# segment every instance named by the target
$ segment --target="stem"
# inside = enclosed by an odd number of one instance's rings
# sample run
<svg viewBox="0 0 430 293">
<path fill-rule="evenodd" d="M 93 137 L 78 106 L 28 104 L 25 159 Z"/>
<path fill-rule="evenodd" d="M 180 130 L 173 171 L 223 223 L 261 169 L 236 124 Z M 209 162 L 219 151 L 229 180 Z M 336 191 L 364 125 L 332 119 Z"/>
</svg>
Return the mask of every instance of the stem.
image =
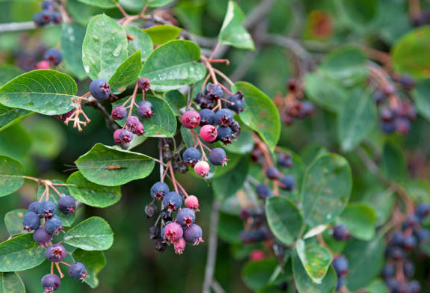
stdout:
<svg viewBox="0 0 430 293">
<path fill-rule="evenodd" d="M 116 3 L 116 7 L 118 8 L 125 18 L 128 18 L 129 16 L 122 6 L 118 3 Z"/>
<path fill-rule="evenodd" d="M 205 270 L 205 277 L 203 285 L 203 293 L 210 293 L 210 289 L 213 282 L 213 278 L 215 269 L 217 249 L 217 234 L 219 215 L 219 211 L 220 205 L 219 201 L 215 200 L 212 207 L 211 218 L 208 252 L 206 265 Z"/>
<path fill-rule="evenodd" d="M 134 104 L 135 104 L 135 100 L 138 89 L 138 85 L 137 83 L 134 89 L 133 93 L 131 97 L 130 108 L 129 112 L 129 116 L 131 116 Z"/>
<path fill-rule="evenodd" d="M 217 43 L 213 51 L 208 60 L 211 61 L 212 61 L 212 60 L 214 57 L 220 46 L 220 45 L 221 44 Z"/>
<path fill-rule="evenodd" d="M 71 265 L 63 261 L 60 261 L 60 263 L 65 265 L 69 267 L 71 267 Z"/>
<path fill-rule="evenodd" d="M 178 193 L 179 193 L 178 190 L 176 179 L 175 179 L 173 167 L 171 161 L 170 163 L 169 161 L 167 169 L 168 168 L 169 168 L 172 182 L 174 186 L 175 192 Z"/>
<path fill-rule="evenodd" d="M 274 166 L 271 156 L 266 144 L 263 142 L 257 134 L 253 133 L 253 138 L 254 140 L 262 151 L 264 156 L 265 156 L 266 161 L 268 162 L 269 166 Z"/>
<path fill-rule="evenodd" d="M 162 146 L 162 139 L 159 139 L 159 145 L 158 143 L 159 151 L 159 159 L 161 162 L 163 158 L 162 155 L 163 157 Z M 163 175 L 164 173 L 164 169 L 163 164 L 160 164 L 160 178 L 163 183 L 164 176 Z"/>
<path fill-rule="evenodd" d="M 59 273 L 61 278 L 65 277 L 64 276 L 64 274 L 62 272 L 58 262 L 56 262 L 55 265 L 57 269 L 57 270 Z"/>
<path fill-rule="evenodd" d="M 217 69 L 214 68 L 214 72 L 220 76 L 227 82 L 232 86 L 234 86 L 234 84 L 232 80 L 230 79 L 223 73 Z"/>
</svg>

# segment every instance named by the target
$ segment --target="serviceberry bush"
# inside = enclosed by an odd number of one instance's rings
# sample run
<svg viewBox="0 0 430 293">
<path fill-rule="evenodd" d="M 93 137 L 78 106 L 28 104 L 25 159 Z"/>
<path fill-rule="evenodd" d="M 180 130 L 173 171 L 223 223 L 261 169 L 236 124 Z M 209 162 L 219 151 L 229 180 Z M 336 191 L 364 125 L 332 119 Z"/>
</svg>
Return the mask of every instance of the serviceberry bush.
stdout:
<svg viewBox="0 0 430 293">
<path fill-rule="evenodd" d="M 0 292 L 133 292 L 189 292 L 410 293 L 429 292 L 430 204 L 428 123 L 430 118 L 430 60 L 427 53 L 430 46 L 430 5 L 424 1 L 368 0 L 329 1 L 269 0 L 208 0 L 204 1 L 176 0 L 31 0 L 0 2 L 0 207 L 5 225 L 0 226 Z"/>
</svg>

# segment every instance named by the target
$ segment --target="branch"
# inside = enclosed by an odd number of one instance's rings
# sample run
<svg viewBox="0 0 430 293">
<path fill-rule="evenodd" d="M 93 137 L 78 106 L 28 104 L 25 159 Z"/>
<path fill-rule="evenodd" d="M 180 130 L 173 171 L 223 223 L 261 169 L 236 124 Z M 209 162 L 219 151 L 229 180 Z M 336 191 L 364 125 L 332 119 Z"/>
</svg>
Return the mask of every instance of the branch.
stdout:
<svg viewBox="0 0 430 293">
<path fill-rule="evenodd" d="M 217 293 L 225 293 L 225 292 L 219 283 L 214 279 L 211 286 L 212 286 L 212 289 Z"/>
<path fill-rule="evenodd" d="M 111 114 L 109 114 L 105 108 L 99 101 L 95 100 L 85 105 L 89 105 L 97 109 L 102 113 L 105 118 L 106 124 L 108 128 L 114 131 L 118 129 L 119 129 L 119 127 L 112 117 Z"/>
<path fill-rule="evenodd" d="M 33 21 L 29 21 L 27 22 L 22 22 L 10 23 L 6 23 L 0 24 L 0 33 L 9 32 L 19 31 L 32 30 L 37 28 Z"/>
</svg>

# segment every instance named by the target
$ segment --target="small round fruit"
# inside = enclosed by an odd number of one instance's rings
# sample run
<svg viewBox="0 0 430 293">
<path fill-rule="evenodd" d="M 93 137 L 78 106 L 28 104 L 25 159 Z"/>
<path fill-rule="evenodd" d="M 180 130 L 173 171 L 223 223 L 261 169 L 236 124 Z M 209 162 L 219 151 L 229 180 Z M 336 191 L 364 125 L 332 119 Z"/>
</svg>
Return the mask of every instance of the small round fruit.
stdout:
<svg viewBox="0 0 430 293">
<path fill-rule="evenodd" d="M 57 275 L 53 274 L 47 274 L 42 278 L 41 283 L 42 287 L 44 288 L 46 293 L 50 293 L 55 291 L 59 288 L 61 284 L 61 280 L 60 279 Z"/>
<path fill-rule="evenodd" d="M 84 264 L 80 263 L 81 262 L 77 262 L 73 264 L 72 264 L 69 269 L 69 275 L 71 278 L 76 279 L 84 280 L 87 275 L 87 272 L 85 267 Z"/>
<path fill-rule="evenodd" d="M 223 148 L 214 148 L 209 154 L 209 160 L 213 165 L 218 166 L 223 165 L 223 166 L 227 165 L 227 161 L 228 161 L 226 153 Z"/>
<path fill-rule="evenodd" d="M 63 230 L 62 222 L 58 216 L 56 215 L 54 215 L 54 216 L 47 220 L 46 219 L 45 228 L 49 234 L 57 235 L 59 232 Z"/>
<path fill-rule="evenodd" d="M 197 197 L 193 195 L 189 195 L 185 200 L 185 206 L 188 208 L 192 209 L 196 211 L 198 211 L 199 206 L 199 202 Z"/>
<path fill-rule="evenodd" d="M 200 130 L 200 135 L 202 139 L 206 142 L 210 143 L 215 141 L 217 138 L 218 133 L 216 127 L 212 125 L 204 125 Z"/>
<path fill-rule="evenodd" d="M 127 115 L 127 111 L 126 108 L 122 105 L 118 105 L 112 109 L 111 115 L 114 120 L 120 120 L 124 119 Z"/>
<path fill-rule="evenodd" d="M 66 256 L 67 253 L 65 247 L 59 244 L 53 244 L 46 249 L 45 254 L 46 257 L 49 261 L 54 262 L 59 262 L 63 260 Z"/>
<path fill-rule="evenodd" d="M 38 229 L 40 226 L 40 219 L 38 215 L 34 212 L 27 212 L 23 217 L 23 229 L 27 231 L 30 231 Z"/>
<path fill-rule="evenodd" d="M 212 83 L 208 83 L 206 86 L 205 91 L 205 96 L 209 98 L 210 99 L 215 100 L 215 101 L 223 97 L 223 93 L 224 94 L 222 89 L 221 86 Z"/>
<path fill-rule="evenodd" d="M 276 167 L 271 166 L 266 169 L 266 176 L 271 180 L 277 180 L 280 176 L 281 175 L 279 171 Z"/>
<path fill-rule="evenodd" d="M 261 199 L 265 199 L 273 195 L 272 191 L 269 186 L 268 186 L 265 184 L 259 184 L 256 188 L 256 192 L 259 198 Z"/>
<path fill-rule="evenodd" d="M 202 230 L 200 226 L 196 224 L 192 224 L 191 226 L 184 230 L 184 237 L 187 242 L 193 243 L 193 245 L 197 245 L 201 242 L 203 242 L 202 235 Z"/>
<path fill-rule="evenodd" d="M 144 118 L 150 118 L 154 115 L 153 110 L 153 106 L 151 102 L 145 100 L 138 103 L 138 105 L 137 112 L 139 117 Z"/>
<path fill-rule="evenodd" d="M 43 247 L 47 245 L 51 240 L 52 239 L 52 235 L 48 233 L 46 229 L 43 227 L 36 229 L 35 232 L 33 234 L 33 239 L 37 242 Z"/>
<path fill-rule="evenodd" d="M 201 155 L 200 151 L 197 148 L 191 147 L 185 150 L 182 156 L 185 163 L 186 163 L 192 167 L 194 167 L 199 160 L 201 159 Z"/>
<path fill-rule="evenodd" d="M 181 119 L 182 121 L 183 126 L 187 128 L 192 129 L 200 125 L 201 118 L 199 113 L 197 111 L 193 110 L 188 110 L 183 114 Z"/>
<path fill-rule="evenodd" d="M 119 134 L 119 137 L 120 143 L 124 145 L 130 143 L 132 140 L 134 136 L 132 132 L 130 130 L 126 129 L 122 129 Z"/>
<path fill-rule="evenodd" d="M 66 196 L 61 197 L 58 203 L 58 208 L 62 213 L 67 214 L 73 214 L 76 210 L 76 201 L 73 196 L 68 195 L 64 195 Z"/>
<path fill-rule="evenodd" d="M 55 215 L 56 211 L 56 207 L 54 203 L 50 201 L 44 201 L 40 203 L 39 208 L 39 213 L 38 213 L 40 217 L 45 217 L 43 218 L 48 219 Z"/>
<path fill-rule="evenodd" d="M 46 0 L 42 2 L 42 9 L 45 9 L 54 10 L 55 6 L 54 2 L 49 0 Z"/>
<path fill-rule="evenodd" d="M 349 240 L 351 236 L 348 229 L 343 225 L 338 225 L 333 228 L 333 237 L 338 241 L 342 241 Z"/>
<path fill-rule="evenodd" d="M 430 214 L 430 205 L 426 203 L 422 203 L 417 206 L 415 213 L 420 220 L 422 220 L 429 216 Z"/>
<path fill-rule="evenodd" d="M 179 240 L 174 243 L 174 247 L 175 253 L 180 254 L 182 254 L 186 246 L 186 242 L 184 238 L 180 238 Z"/>
<path fill-rule="evenodd" d="M 232 143 L 232 129 L 229 127 L 220 126 L 217 130 L 218 133 L 217 140 L 219 140 L 224 143 L 224 145 Z"/>
<path fill-rule="evenodd" d="M 149 79 L 144 77 L 138 79 L 138 86 L 142 91 L 146 92 L 150 89 L 151 83 Z"/>
<path fill-rule="evenodd" d="M 155 216 L 158 212 L 158 208 L 156 204 L 152 203 L 151 203 L 145 206 L 145 213 L 147 216 L 147 218 L 151 218 Z"/>
<path fill-rule="evenodd" d="M 92 81 L 89 88 L 91 94 L 95 99 L 100 100 L 104 100 L 110 96 L 111 90 L 110 86 L 105 80 L 101 79 L 97 79 Z"/>
<path fill-rule="evenodd" d="M 33 202 L 29 205 L 28 210 L 28 211 L 33 212 L 37 214 L 39 213 L 40 203 L 41 202 Z"/>
<path fill-rule="evenodd" d="M 200 126 L 208 125 L 214 125 L 215 123 L 215 113 L 209 109 L 204 109 L 202 110 L 201 110 L 199 114 L 200 114 L 201 119 Z"/>
<path fill-rule="evenodd" d="M 231 96 L 227 99 L 230 103 L 226 103 L 227 108 L 236 112 L 237 113 L 242 112 L 243 110 L 244 102 L 245 102 L 243 94 L 241 92 L 237 92 L 237 93 Z"/>
<path fill-rule="evenodd" d="M 182 198 L 177 192 L 173 192 L 173 191 L 166 194 L 165 195 L 162 202 L 164 207 L 174 211 L 179 209 L 182 205 Z"/>
<path fill-rule="evenodd" d="M 189 208 L 181 208 L 183 209 L 179 210 L 176 216 L 176 221 L 181 225 L 189 227 L 190 225 L 194 223 L 196 218 L 194 210 Z"/>
<path fill-rule="evenodd" d="M 174 243 L 178 241 L 183 235 L 183 230 L 181 225 L 177 223 L 173 222 L 172 222 L 168 224 L 163 228 L 164 230 L 164 238 L 165 242 L 170 243 Z M 163 231 L 162 234 L 163 236 Z"/>
<path fill-rule="evenodd" d="M 231 111 L 226 109 L 221 109 L 215 113 L 215 122 L 217 125 L 224 126 L 229 126 L 229 125 L 233 120 L 233 115 Z"/>
<path fill-rule="evenodd" d="M 293 160 L 291 154 L 283 152 L 279 153 L 277 160 L 278 165 L 283 166 L 281 167 L 291 168 L 293 165 Z"/>
<path fill-rule="evenodd" d="M 51 69 L 50 68 L 50 63 L 48 61 L 44 60 L 39 62 L 36 64 L 36 69 L 43 70 Z"/>
<path fill-rule="evenodd" d="M 61 24 L 63 20 L 61 13 L 57 12 L 53 12 L 52 17 L 52 19 L 53 23 L 57 24 Z"/>
<path fill-rule="evenodd" d="M 169 187 L 166 183 L 159 181 L 161 182 L 157 182 L 150 188 L 151 197 L 156 199 L 160 201 L 163 200 L 164 195 L 166 195 L 170 191 Z"/>
<path fill-rule="evenodd" d="M 210 168 L 209 164 L 205 161 L 198 161 L 194 167 L 195 172 L 200 176 L 204 178 L 209 174 Z"/>
<path fill-rule="evenodd" d="M 284 175 L 280 180 L 280 184 L 279 184 L 281 188 L 287 191 L 291 191 L 294 190 L 295 186 L 295 182 L 294 178 L 290 175 Z"/>
<path fill-rule="evenodd" d="M 56 65 L 60 64 L 62 60 L 63 59 L 62 54 L 58 49 L 52 48 L 46 51 L 44 55 L 44 59 L 50 62 L 51 64 Z"/>
<path fill-rule="evenodd" d="M 349 271 L 349 267 L 348 260 L 342 255 L 341 255 L 334 259 L 332 263 L 333 267 L 338 275 L 339 276 L 345 276 Z"/>
</svg>

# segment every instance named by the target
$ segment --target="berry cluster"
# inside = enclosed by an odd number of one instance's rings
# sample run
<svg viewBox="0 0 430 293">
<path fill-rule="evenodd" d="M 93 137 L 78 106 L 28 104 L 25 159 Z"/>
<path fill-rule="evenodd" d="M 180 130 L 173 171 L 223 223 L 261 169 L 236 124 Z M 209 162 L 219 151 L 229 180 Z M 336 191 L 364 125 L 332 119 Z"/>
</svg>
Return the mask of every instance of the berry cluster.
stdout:
<svg viewBox="0 0 430 293">
<path fill-rule="evenodd" d="M 50 69 L 51 67 L 59 65 L 62 61 L 63 57 L 61 52 L 57 49 L 53 48 L 47 50 L 44 54 L 44 60 L 41 61 L 36 64 L 36 69 Z"/>
<path fill-rule="evenodd" d="M 44 0 L 42 3 L 42 9 L 41 11 L 34 14 L 33 19 L 34 23 L 38 26 L 44 26 L 49 24 L 50 23 L 58 24 L 62 23 L 62 18 L 61 14 L 57 11 L 56 12 L 55 2 L 50 0 Z"/>
<path fill-rule="evenodd" d="M 414 276 L 415 268 L 413 263 L 407 259 L 408 255 L 415 251 L 419 244 L 426 244 L 430 239 L 430 231 L 426 229 L 422 228 L 421 224 L 430 213 L 430 205 L 426 204 L 421 204 L 417 206 L 414 214 L 408 216 L 403 222 L 401 226 L 401 230 L 393 232 L 389 239 L 386 251 L 386 256 L 387 262 L 382 271 L 382 276 L 385 280 L 387 286 L 391 293 L 418 293 L 421 289 L 419 282 L 415 280 L 409 280 Z"/>
</svg>

